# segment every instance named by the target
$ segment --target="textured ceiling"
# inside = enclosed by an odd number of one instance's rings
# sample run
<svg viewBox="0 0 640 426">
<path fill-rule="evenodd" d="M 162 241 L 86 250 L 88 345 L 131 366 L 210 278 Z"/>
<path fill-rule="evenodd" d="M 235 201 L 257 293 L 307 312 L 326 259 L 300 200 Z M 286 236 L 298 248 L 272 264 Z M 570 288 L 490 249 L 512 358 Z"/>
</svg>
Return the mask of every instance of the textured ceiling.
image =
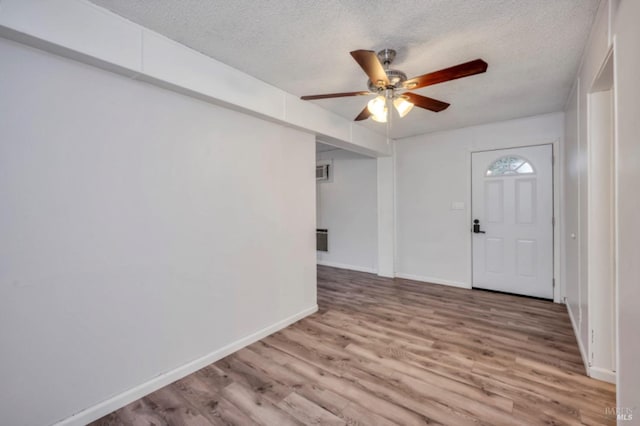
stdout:
<svg viewBox="0 0 640 426">
<path fill-rule="evenodd" d="M 351 50 L 393 48 L 399 52 L 393 66 L 412 77 L 481 57 L 490 64 L 487 73 L 420 89 L 415 92 L 451 103 L 450 108 L 438 114 L 416 108 L 406 117 L 394 121 L 389 132 L 394 138 L 561 110 L 570 90 L 599 0 L 400 0 L 393 2 L 364 0 L 153 0 L 90 0 L 131 20 L 295 95 L 366 90 L 366 77 L 349 54 Z M 367 96 L 313 101 L 319 105 L 352 120 L 366 104 Z M 362 124 L 381 133 L 387 133 L 387 125 L 368 120 Z"/>
</svg>

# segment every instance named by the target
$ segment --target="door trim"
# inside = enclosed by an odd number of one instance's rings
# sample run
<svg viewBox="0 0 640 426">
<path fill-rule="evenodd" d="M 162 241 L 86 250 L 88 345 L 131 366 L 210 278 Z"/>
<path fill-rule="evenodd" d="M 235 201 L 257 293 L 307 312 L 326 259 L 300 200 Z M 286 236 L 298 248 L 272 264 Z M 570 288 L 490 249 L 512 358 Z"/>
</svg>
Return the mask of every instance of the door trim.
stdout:
<svg viewBox="0 0 640 426">
<path fill-rule="evenodd" d="M 563 180 L 564 170 L 562 152 L 559 139 L 540 143 L 505 146 L 485 149 L 471 148 L 468 151 L 467 162 L 467 168 L 469 175 L 467 192 L 468 194 L 468 203 L 469 207 L 467 217 L 467 223 L 469 227 L 469 238 L 470 262 L 469 288 L 473 288 L 473 235 L 471 228 L 473 208 L 472 199 L 473 178 L 471 170 L 473 153 L 496 151 L 507 149 L 534 147 L 540 146 L 551 145 L 553 162 L 552 169 L 552 207 L 554 219 L 553 231 L 552 258 L 552 263 L 553 277 L 555 284 L 553 291 L 553 301 L 556 303 L 564 303 L 565 296 L 564 287 L 564 283 L 561 270 L 562 255 L 560 246 L 562 233 L 564 228 L 564 220 L 560 203 L 561 198 L 563 194 Z"/>
</svg>

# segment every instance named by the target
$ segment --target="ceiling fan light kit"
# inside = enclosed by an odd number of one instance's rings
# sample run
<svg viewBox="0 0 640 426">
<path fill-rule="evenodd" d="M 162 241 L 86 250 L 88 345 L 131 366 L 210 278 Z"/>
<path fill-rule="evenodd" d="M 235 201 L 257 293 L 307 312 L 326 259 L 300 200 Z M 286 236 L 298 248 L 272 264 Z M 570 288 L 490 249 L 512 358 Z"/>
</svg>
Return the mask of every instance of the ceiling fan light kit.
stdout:
<svg viewBox="0 0 640 426">
<path fill-rule="evenodd" d="M 399 96 L 395 98 L 393 102 L 394 106 L 398 113 L 401 118 L 405 117 L 413 108 L 414 104 L 409 101 L 404 97 L 403 96 Z"/>
<path fill-rule="evenodd" d="M 357 121 L 364 120 L 370 117 L 375 121 L 386 123 L 388 118 L 388 113 L 392 104 L 401 118 L 406 116 L 415 106 L 435 112 L 439 112 L 447 108 L 451 104 L 410 92 L 408 91 L 436 84 L 485 72 L 488 66 L 481 58 L 451 67 L 409 79 L 404 72 L 389 68 L 397 53 L 392 49 L 384 49 L 376 53 L 369 50 L 357 50 L 349 53 L 369 77 L 367 84 L 369 91 L 338 93 L 318 95 L 302 96 L 302 100 L 314 100 L 341 97 L 369 95 L 377 95 L 374 99 L 370 100 L 367 105 L 354 120 Z"/>
<path fill-rule="evenodd" d="M 370 112 L 373 120 L 379 122 L 385 123 L 387 120 L 387 115 L 388 111 L 387 104 L 387 99 L 383 96 L 379 95 L 373 99 L 368 102 L 367 107 L 368 111 Z"/>
<path fill-rule="evenodd" d="M 395 94 L 392 90 L 387 89 L 385 95 L 379 95 L 368 102 L 367 109 L 370 113 L 373 120 L 379 122 L 386 123 L 389 108 L 387 104 L 391 103 L 401 118 L 407 115 L 414 106 L 415 105 L 402 95 Z"/>
</svg>

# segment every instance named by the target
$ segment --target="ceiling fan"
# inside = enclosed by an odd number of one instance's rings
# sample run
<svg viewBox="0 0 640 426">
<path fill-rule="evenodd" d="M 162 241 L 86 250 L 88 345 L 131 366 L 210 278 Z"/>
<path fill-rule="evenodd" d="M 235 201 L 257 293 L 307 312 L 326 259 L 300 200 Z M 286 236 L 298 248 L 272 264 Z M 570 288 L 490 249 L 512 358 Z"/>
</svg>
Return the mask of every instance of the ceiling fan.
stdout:
<svg viewBox="0 0 640 426">
<path fill-rule="evenodd" d="M 369 50 L 357 50 L 350 52 L 352 56 L 368 76 L 368 91 L 323 94 L 319 95 L 301 96 L 302 100 L 313 100 L 342 97 L 370 95 L 377 95 L 374 99 L 370 100 L 367 105 L 354 120 L 357 121 L 364 120 L 371 116 L 374 121 L 387 122 L 389 106 L 392 104 L 400 116 L 405 117 L 414 105 L 437 113 L 445 109 L 451 104 L 413 93 L 408 91 L 444 82 L 485 72 L 488 65 L 483 59 L 478 59 L 409 79 L 404 72 L 389 68 L 397 53 L 392 49 L 384 49 L 377 53 Z"/>
</svg>

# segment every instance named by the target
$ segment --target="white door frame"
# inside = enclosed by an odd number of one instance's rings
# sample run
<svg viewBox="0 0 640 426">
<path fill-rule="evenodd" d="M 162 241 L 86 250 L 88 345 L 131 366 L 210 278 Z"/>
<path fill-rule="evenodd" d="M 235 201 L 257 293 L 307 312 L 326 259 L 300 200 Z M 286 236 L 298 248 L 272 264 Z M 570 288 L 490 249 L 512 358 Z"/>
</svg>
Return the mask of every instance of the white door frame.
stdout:
<svg viewBox="0 0 640 426">
<path fill-rule="evenodd" d="M 545 145 L 552 145 L 552 150 L 553 160 L 552 193 L 553 213 L 555 224 L 553 228 L 553 276 L 555 281 L 555 285 L 553 291 L 553 301 L 556 303 L 564 303 L 565 296 L 561 270 L 562 253 L 561 240 L 564 224 L 560 202 L 563 194 L 563 175 L 564 171 L 561 144 L 561 140 L 557 139 L 551 141 L 529 144 L 503 146 L 487 149 L 470 148 L 467 157 L 467 169 L 469 174 L 468 185 L 468 202 L 470 207 L 467 212 L 467 221 L 469 228 L 469 243 L 470 257 L 469 282 L 471 288 L 473 281 L 473 233 L 471 232 L 473 207 L 472 202 L 472 175 L 471 171 L 472 161 L 472 154 L 475 152 L 497 151 L 505 149 L 531 147 Z"/>
<path fill-rule="evenodd" d="M 612 45 L 603 59 L 599 69 L 592 81 L 586 97 L 587 125 L 586 129 L 588 166 L 587 181 L 588 194 L 587 205 L 587 272 L 587 322 L 586 320 L 588 341 L 582 343 L 579 337 L 577 342 L 584 344 L 585 353 L 581 352 L 588 376 L 614 384 L 618 382 L 617 369 L 619 355 L 618 334 L 618 313 L 617 243 L 619 232 L 617 220 L 618 201 L 617 176 L 618 146 L 617 141 L 618 130 L 615 110 L 616 106 L 615 57 L 615 46 Z M 612 265 L 614 295 L 612 308 L 613 312 L 613 351 L 611 364 L 599 363 L 601 353 L 611 349 L 611 344 L 600 330 L 593 333 L 599 322 L 601 326 L 602 313 L 596 314 L 595 294 L 593 274 L 589 267 L 594 267 L 589 254 L 592 249 L 592 211 L 596 206 L 593 201 L 590 189 L 593 184 L 593 171 L 592 162 L 597 160 L 593 155 L 594 133 L 592 128 L 594 120 L 594 102 L 593 95 L 603 89 L 611 92 L 611 112 L 612 150 L 608 165 L 611 169 L 613 181 L 610 189 L 613 200 L 613 211 L 610 219 L 614 225 L 614 230 L 610 236 L 613 249 Z M 611 66 L 611 75 L 606 77 L 607 66 Z M 582 334 L 581 330 L 576 330 L 576 336 Z M 585 323 L 581 323 L 579 327 L 584 327 Z"/>
</svg>

